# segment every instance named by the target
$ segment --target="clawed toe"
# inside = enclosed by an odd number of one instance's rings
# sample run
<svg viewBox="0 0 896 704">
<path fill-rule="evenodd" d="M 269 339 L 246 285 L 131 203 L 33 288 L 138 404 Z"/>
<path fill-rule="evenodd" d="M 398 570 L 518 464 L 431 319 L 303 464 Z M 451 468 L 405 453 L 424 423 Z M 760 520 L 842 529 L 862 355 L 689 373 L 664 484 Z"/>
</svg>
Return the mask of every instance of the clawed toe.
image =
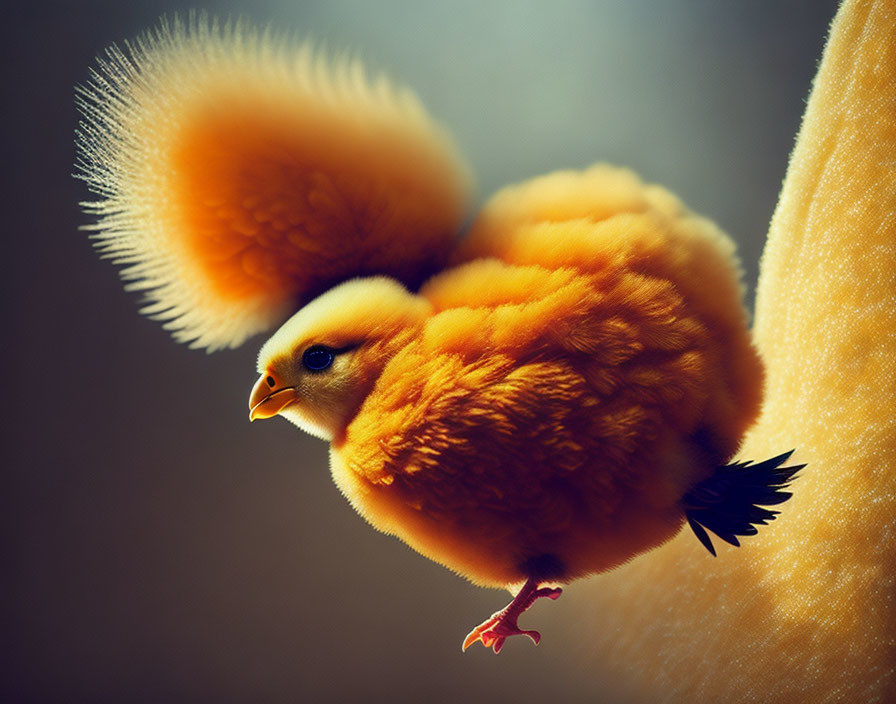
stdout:
<svg viewBox="0 0 896 704">
<path fill-rule="evenodd" d="M 465 639 L 462 647 L 464 651 L 477 641 L 482 643 L 486 648 L 492 648 L 496 654 L 501 651 L 507 638 L 514 635 L 527 635 L 537 646 L 541 639 L 541 634 L 535 630 L 522 630 L 514 623 L 499 619 L 493 618 L 481 624 L 471 631 Z"/>
<path fill-rule="evenodd" d="M 481 641 L 486 647 L 490 647 L 491 643 L 486 641 L 491 638 L 489 629 L 497 619 L 493 617 L 476 627 L 467 635 L 462 645 L 462 650 L 464 651 L 477 641 Z"/>
<path fill-rule="evenodd" d="M 474 643 L 480 642 L 487 648 L 493 649 L 496 654 L 500 652 L 507 638 L 516 635 L 524 635 L 529 637 L 536 646 L 540 643 L 541 635 L 537 630 L 521 630 L 517 623 L 518 617 L 538 599 L 544 597 L 555 601 L 563 591 L 559 588 L 545 588 L 537 589 L 537 583 L 530 579 L 506 608 L 496 613 L 475 628 L 466 637 L 461 647 L 464 651 Z"/>
<path fill-rule="evenodd" d="M 545 597 L 555 601 L 562 593 L 562 589 L 558 587 L 559 588 L 549 588 L 545 587 L 545 588 L 538 589 L 535 593 L 535 598 Z"/>
</svg>

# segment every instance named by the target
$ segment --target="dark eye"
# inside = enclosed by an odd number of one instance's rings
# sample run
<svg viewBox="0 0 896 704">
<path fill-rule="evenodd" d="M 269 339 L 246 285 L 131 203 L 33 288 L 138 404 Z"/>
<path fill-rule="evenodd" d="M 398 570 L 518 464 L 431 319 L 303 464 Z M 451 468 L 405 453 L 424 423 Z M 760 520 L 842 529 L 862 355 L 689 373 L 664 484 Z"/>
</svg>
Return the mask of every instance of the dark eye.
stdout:
<svg viewBox="0 0 896 704">
<path fill-rule="evenodd" d="M 302 362 L 305 367 L 310 371 L 315 372 L 320 372 L 330 367 L 334 360 L 335 356 L 334 351 L 326 347 L 317 345 L 310 347 L 303 353 Z"/>
</svg>

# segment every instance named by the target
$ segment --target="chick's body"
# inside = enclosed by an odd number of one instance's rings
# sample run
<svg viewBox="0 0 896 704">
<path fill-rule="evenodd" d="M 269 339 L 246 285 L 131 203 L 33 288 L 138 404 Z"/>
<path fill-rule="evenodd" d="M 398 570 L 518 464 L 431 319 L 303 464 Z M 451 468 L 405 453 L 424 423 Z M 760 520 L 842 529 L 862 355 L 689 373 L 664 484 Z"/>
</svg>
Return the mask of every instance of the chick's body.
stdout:
<svg viewBox="0 0 896 704">
<path fill-rule="evenodd" d="M 734 454 L 744 429 L 754 419 L 760 399 L 761 367 L 747 334 L 736 270 L 727 239 L 709 223 L 690 214 L 667 191 L 642 185 L 629 171 L 598 167 L 580 174 L 559 173 L 501 193 L 485 208 L 458 260 L 469 260 L 429 281 L 414 299 L 424 298 L 432 307 L 425 319 L 414 318 L 354 416 L 333 440 L 332 467 L 336 482 L 361 514 L 378 529 L 393 533 L 420 552 L 482 584 L 501 586 L 526 580 L 561 581 L 607 569 L 671 537 L 683 523 L 682 494 Z M 539 209 L 539 200 L 560 181 L 566 204 L 551 200 L 551 221 Z M 350 283 L 355 299 L 364 297 L 365 280 Z"/>
<path fill-rule="evenodd" d="M 123 51 L 112 47 L 80 95 L 79 171 L 98 199 L 85 204 L 101 251 L 126 267 L 121 274 L 148 295 L 144 311 L 165 321 L 177 339 L 211 350 L 236 346 L 295 312 L 262 347 L 249 419 L 282 416 L 331 443 L 333 477 L 357 510 L 373 525 L 477 583 L 499 587 L 526 582 L 507 607 L 476 628 L 466 639 L 499 650 L 510 635 L 541 636 L 519 628 L 516 618 L 538 598 L 557 598 L 560 588 L 542 586 L 610 568 L 670 538 L 686 519 L 706 549 L 715 554 L 707 529 L 731 545 L 773 519 L 788 483 L 800 466 L 782 467 L 790 452 L 759 463 L 729 462 L 759 409 L 763 370 L 749 338 L 733 244 L 711 223 L 691 213 L 672 195 L 625 170 L 600 165 L 582 172 L 559 172 L 502 190 L 488 202 L 465 239 L 457 241 L 469 194 L 468 168 L 449 137 L 409 91 L 384 78 L 368 79 L 359 61 L 334 59 L 238 22 L 221 25 L 202 16 L 162 25 Z"/>
</svg>

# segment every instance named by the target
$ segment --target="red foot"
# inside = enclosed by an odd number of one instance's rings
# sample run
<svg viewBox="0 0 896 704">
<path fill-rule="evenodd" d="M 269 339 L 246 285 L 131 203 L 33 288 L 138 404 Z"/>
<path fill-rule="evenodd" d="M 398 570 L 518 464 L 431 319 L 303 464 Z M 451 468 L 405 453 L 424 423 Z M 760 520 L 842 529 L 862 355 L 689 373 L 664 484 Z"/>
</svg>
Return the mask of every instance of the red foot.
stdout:
<svg viewBox="0 0 896 704">
<path fill-rule="evenodd" d="M 561 595 L 563 589 L 557 588 L 538 588 L 538 582 L 530 578 L 510 603 L 503 609 L 495 613 L 491 617 L 471 631 L 465 639 L 462 647 L 464 651 L 475 642 L 480 641 L 487 648 L 491 647 L 496 654 L 500 652 L 507 638 L 514 635 L 525 635 L 531 638 L 536 645 L 541 641 L 541 634 L 534 630 L 521 630 L 517 623 L 518 617 L 532 605 L 538 598 L 545 597 L 555 600 Z"/>
</svg>

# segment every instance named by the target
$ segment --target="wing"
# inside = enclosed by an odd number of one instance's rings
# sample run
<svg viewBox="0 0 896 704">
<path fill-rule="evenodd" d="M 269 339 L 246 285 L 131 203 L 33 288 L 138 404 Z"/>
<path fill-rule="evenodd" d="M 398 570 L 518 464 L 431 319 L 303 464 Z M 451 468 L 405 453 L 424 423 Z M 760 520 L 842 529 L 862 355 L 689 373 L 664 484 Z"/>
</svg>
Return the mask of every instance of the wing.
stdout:
<svg viewBox="0 0 896 704">
<path fill-rule="evenodd" d="M 414 288 L 445 262 L 465 214 L 470 179 L 448 136 L 430 119 L 414 95 L 381 77 L 371 82 L 357 59 L 328 60 L 311 48 L 234 23 L 222 26 L 193 15 L 188 23 L 167 23 L 121 50 L 113 46 L 77 96 L 84 119 L 78 130 L 78 174 L 99 198 L 82 206 L 97 221 L 88 227 L 100 252 L 126 267 L 121 275 L 149 298 L 144 311 L 165 322 L 176 338 L 210 350 L 240 344 L 249 336 L 273 327 L 305 302 L 346 278 L 384 273 Z"/>
</svg>

